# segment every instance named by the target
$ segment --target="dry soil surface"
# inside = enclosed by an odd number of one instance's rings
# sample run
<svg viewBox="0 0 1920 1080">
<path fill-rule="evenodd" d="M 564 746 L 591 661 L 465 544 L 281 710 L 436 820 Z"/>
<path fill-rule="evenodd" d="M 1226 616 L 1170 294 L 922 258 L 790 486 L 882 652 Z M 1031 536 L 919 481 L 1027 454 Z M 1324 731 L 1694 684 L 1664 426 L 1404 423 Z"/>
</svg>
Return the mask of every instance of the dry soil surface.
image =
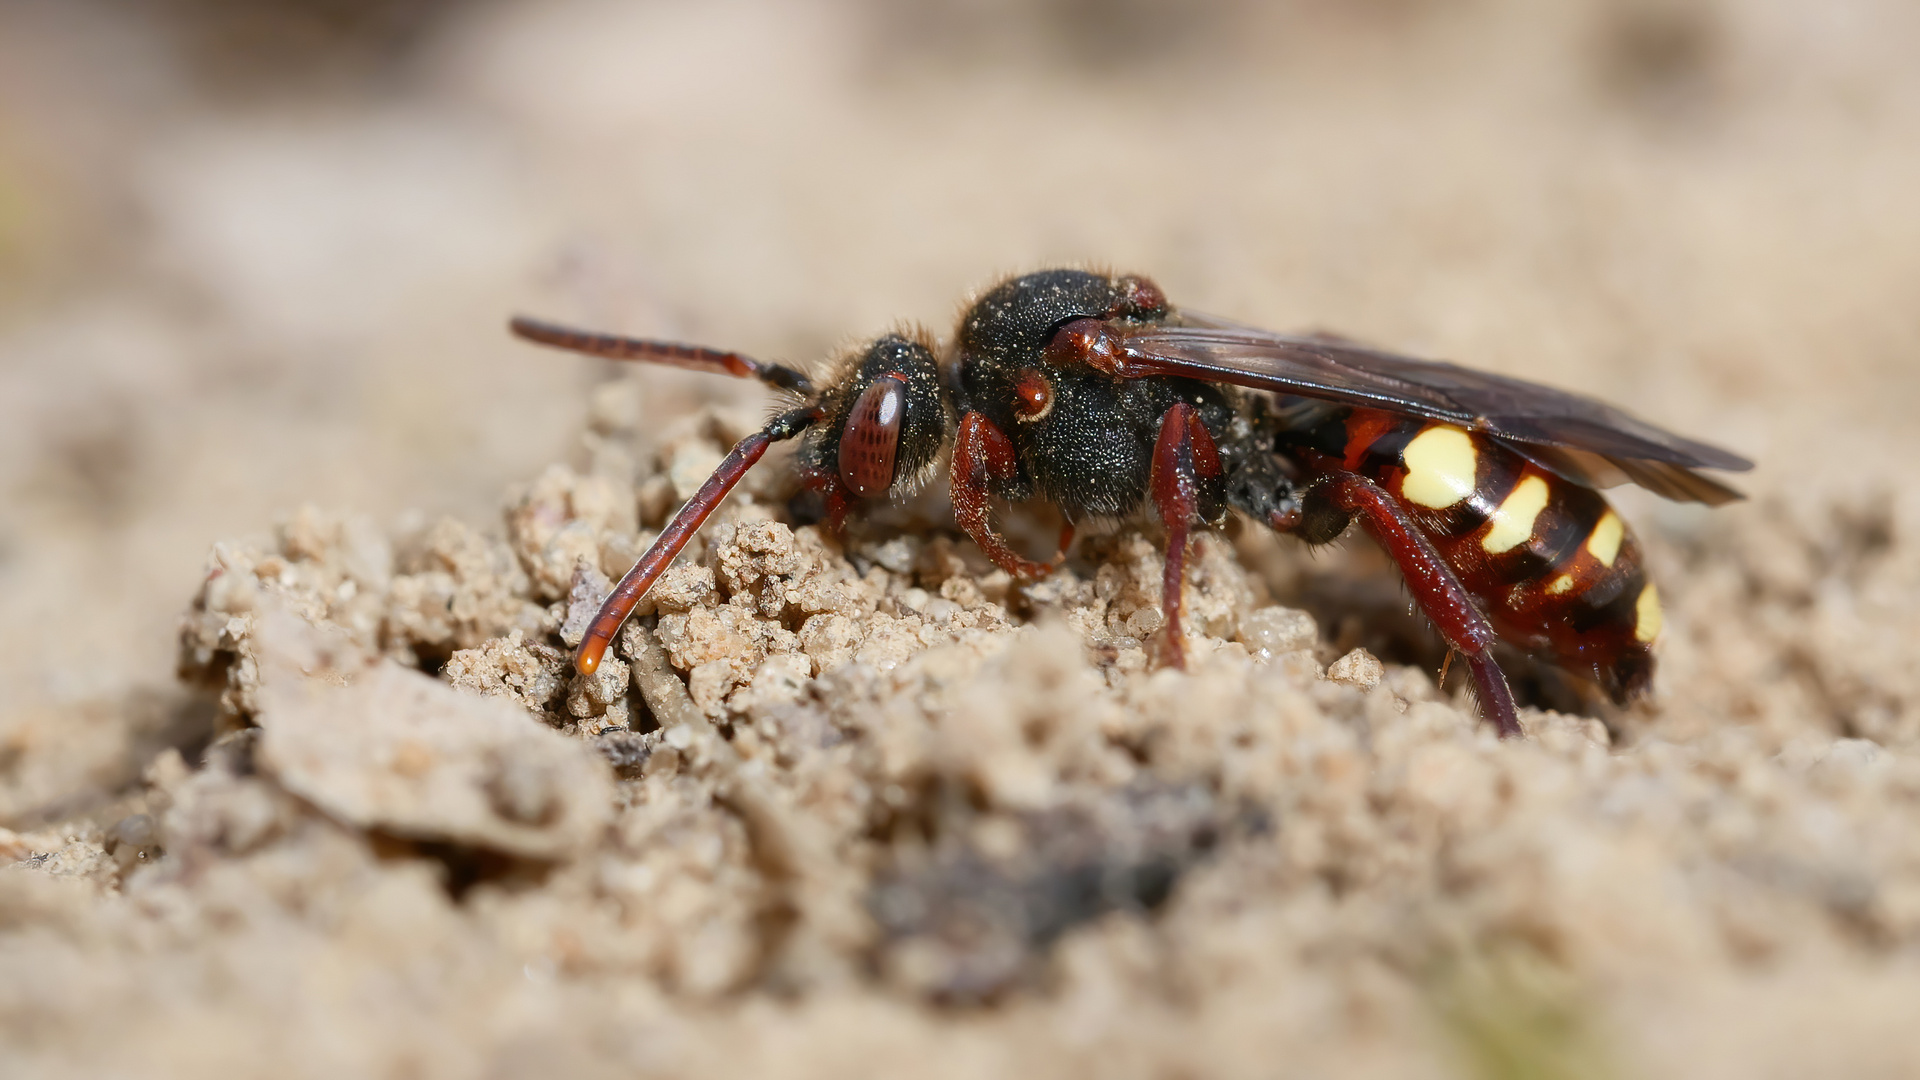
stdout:
<svg viewBox="0 0 1920 1080">
<path fill-rule="evenodd" d="M 1920 68 L 1910 62 L 1920 17 L 1905 3 L 1119 3 L 492 3 L 66 4 L 0 6 L 0 1059 L 8 1076 L 782 1076 L 1895 1077 L 1920 1075 L 1920 556 Z M 1500 742 L 1476 719 L 1383 559 L 1360 537 L 1319 555 L 1245 523 L 1198 540 L 1189 577 L 1191 671 L 1155 662 L 1162 538 L 1135 521 L 1092 528 L 1052 577 L 1014 583 L 956 534 L 939 494 L 833 539 L 788 512 L 794 481 L 776 454 L 725 504 L 589 678 L 566 665 L 586 612 L 765 406 L 752 386 L 537 353 L 502 333 L 510 309 L 811 362 L 907 316 L 944 335 L 961 298 L 1007 270 L 1078 261 L 1148 272 L 1179 302 L 1277 328 L 1320 328 L 1587 391 L 1757 459 L 1746 502 L 1713 512 L 1620 493 L 1668 605 L 1656 694 L 1626 710 L 1596 705 L 1553 673 L 1516 666 L 1528 737 Z"/>
</svg>

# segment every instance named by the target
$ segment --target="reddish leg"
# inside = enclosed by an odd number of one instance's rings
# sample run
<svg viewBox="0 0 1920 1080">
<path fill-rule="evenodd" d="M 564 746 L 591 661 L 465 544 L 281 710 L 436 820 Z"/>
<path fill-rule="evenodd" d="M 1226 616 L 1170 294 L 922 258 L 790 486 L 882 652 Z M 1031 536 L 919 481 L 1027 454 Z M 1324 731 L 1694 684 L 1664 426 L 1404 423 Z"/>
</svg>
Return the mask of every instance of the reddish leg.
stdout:
<svg viewBox="0 0 1920 1080">
<path fill-rule="evenodd" d="M 1019 578 L 1038 578 L 1047 574 L 1051 567 L 1021 557 L 992 527 L 989 504 L 991 482 L 1012 480 L 1018 476 L 1018 462 L 1012 443 L 1000 429 L 979 412 L 968 412 L 960 423 L 951 462 L 950 487 L 957 523 L 996 566 Z"/>
<path fill-rule="evenodd" d="M 1162 417 L 1151 468 L 1150 491 L 1167 532 L 1167 548 L 1163 572 L 1163 609 L 1166 619 L 1165 662 L 1176 668 L 1185 669 L 1184 644 L 1181 614 L 1186 550 L 1192 524 L 1206 516 L 1205 511 L 1217 503 L 1222 471 L 1216 445 L 1192 406 L 1184 402 L 1173 405 Z"/>
<path fill-rule="evenodd" d="M 581 674 L 593 674 L 612 640 L 635 606 L 736 484 L 763 455 L 771 443 L 795 437 L 820 418 L 810 407 L 782 414 L 762 429 L 737 443 L 701 488 L 680 508 L 649 549 L 624 576 L 597 612 L 576 652 L 574 665 Z"/>
<path fill-rule="evenodd" d="M 1451 649 L 1459 653 L 1469 667 L 1483 715 L 1495 725 L 1502 738 L 1522 735 L 1511 690 L 1490 651 L 1498 636 L 1470 596 L 1425 535 L 1420 532 L 1397 501 L 1376 482 L 1354 473 L 1333 472 L 1323 475 L 1306 493 L 1309 520 L 1317 515 L 1311 503 L 1320 499 L 1340 514 L 1359 516 L 1365 528 L 1396 562 L 1412 595 Z"/>
<path fill-rule="evenodd" d="M 808 471 L 801 474 L 801 480 L 805 488 L 821 493 L 826 513 L 826 527 L 836 541 L 844 542 L 844 525 L 847 517 L 854 504 L 837 474 Z"/>
</svg>

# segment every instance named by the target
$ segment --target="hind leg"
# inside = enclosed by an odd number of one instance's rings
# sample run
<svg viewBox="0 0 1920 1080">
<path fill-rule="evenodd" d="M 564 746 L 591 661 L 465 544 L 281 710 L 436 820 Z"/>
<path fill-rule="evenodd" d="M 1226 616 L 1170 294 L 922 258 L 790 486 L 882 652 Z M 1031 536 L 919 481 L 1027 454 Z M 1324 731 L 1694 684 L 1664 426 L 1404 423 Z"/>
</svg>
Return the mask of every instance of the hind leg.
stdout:
<svg viewBox="0 0 1920 1080">
<path fill-rule="evenodd" d="M 1397 564 L 1414 599 L 1447 643 L 1469 666 L 1483 718 L 1494 724 L 1502 738 L 1522 735 L 1511 690 L 1490 649 L 1499 638 L 1490 623 L 1427 537 L 1420 532 L 1399 502 L 1376 482 L 1354 473 L 1339 471 L 1323 474 L 1305 492 L 1298 513 L 1272 515 L 1269 523 L 1279 531 L 1295 533 L 1312 544 L 1333 540 L 1355 516 Z"/>
</svg>

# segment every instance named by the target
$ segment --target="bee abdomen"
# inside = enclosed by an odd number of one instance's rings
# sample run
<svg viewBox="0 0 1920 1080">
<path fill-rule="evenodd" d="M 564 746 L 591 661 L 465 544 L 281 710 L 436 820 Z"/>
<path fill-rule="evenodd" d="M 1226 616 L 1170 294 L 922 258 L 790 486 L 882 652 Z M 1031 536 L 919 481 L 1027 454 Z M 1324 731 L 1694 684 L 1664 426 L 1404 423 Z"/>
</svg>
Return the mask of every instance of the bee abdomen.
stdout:
<svg viewBox="0 0 1920 1080">
<path fill-rule="evenodd" d="M 1658 592 L 1645 576 L 1639 547 L 1624 522 L 1599 493 L 1545 471 L 1501 443 L 1457 426 L 1368 409 L 1352 409 L 1317 428 L 1311 441 L 1323 455 L 1340 458 L 1340 467 L 1369 477 L 1399 499 L 1505 640 L 1530 651 L 1552 654 L 1564 667 L 1592 676 L 1617 701 L 1624 701 L 1647 688 L 1653 672 L 1651 645 L 1661 628 Z"/>
</svg>

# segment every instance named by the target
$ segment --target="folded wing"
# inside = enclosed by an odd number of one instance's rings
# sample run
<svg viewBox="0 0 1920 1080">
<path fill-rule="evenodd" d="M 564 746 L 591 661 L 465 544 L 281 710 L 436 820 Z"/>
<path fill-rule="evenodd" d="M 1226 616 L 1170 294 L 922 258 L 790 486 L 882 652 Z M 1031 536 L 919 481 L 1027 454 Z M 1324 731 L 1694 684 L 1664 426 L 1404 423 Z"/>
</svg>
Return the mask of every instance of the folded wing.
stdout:
<svg viewBox="0 0 1920 1080">
<path fill-rule="evenodd" d="M 1337 402 L 1403 412 L 1452 423 L 1502 441 L 1543 468 L 1576 483 L 1603 489 L 1629 480 L 1667 498 L 1718 505 L 1742 497 L 1737 491 L 1694 470 L 1709 469 L 1744 471 L 1753 463 L 1730 452 L 1667 432 L 1595 399 L 1508 377 L 1468 369 L 1450 363 L 1413 359 L 1332 337 L 1277 334 L 1207 316 L 1183 312 L 1182 325 L 1159 324 L 1123 329 L 1122 372 L 1131 375 L 1178 375 Z"/>
</svg>

